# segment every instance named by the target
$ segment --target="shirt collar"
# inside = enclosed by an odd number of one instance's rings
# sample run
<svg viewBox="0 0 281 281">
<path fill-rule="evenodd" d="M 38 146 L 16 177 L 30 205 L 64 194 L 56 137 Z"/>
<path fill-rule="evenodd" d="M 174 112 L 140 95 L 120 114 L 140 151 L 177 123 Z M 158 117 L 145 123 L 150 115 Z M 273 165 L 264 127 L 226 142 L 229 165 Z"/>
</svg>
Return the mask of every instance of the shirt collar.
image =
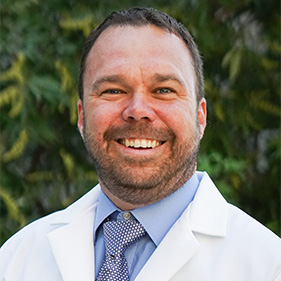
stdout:
<svg viewBox="0 0 281 281">
<path fill-rule="evenodd" d="M 199 180 L 196 172 L 181 188 L 167 197 L 153 204 L 135 209 L 130 211 L 133 216 L 141 223 L 156 246 L 158 246 L 169 230 L 193 199 L 199 185 Z M 106 218 L 116 211 L 121 212 L 104 193 L 101 189 L 94 227 L 94 232 L 95 234 L 98 228 Z"/>
<path fill-rule="evenodd" d="M 101 191 L 99 197 L 99 202 L 97 206 L 97 210 L 95 219 L 94 228 L 94 232 L 95 234 L 98 228 L 103 222 L 106 218 L 110 216 L 113 212 L 118 211 L 120 212 L 121 210 L 115 206 L 115 205 L 105 194 L 101 188 Z"/>
</svg>

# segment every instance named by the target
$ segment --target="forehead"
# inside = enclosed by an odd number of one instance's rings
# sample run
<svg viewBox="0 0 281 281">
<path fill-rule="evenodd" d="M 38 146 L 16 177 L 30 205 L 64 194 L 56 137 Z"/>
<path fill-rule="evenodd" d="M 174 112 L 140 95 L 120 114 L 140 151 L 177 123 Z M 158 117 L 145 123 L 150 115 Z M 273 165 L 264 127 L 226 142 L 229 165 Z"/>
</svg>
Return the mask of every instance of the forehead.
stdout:
<svg viewBox="0 0 281 281">
<path fill-rule="evenodd" d="M 186 46 L 183 40 L 173 33 L 169 32 L 169 31 L 151 24 L 146 25 L 136 26 L 129 25 L 118 26 L 110 26 L 103 31 L 97 39 L 93 47 L 103 43 L 110 42 L 114 41 L 115 43 L 119 42 L 123 39 L 131 39 L 126 43 L 132 43 L 137 41 L 154 39 L 166 41 L 166 43 L 178 41 L 182 46 Z M 156 44 L 155 40 L 150 41 L 151 44 L 155 43 Z M 120 40 L 115 40 L 118 38 Z"/>
<path fill-rule="evenodd" d="M 150 60 L 154 58 L 156 59 L 164 55 L 169 56 L 166 58 L 184 61 L 188 63 L 192 62 L 189 50 L 183 40 L 178 37 L 174 34 L 152 25 L 146 25 L 144 26 L 116 26 L 110 27 L 103 31 L 94 44 L 87 58 L 87 65 L 90 61 L 92 63 L 105 62 L 112 59 L 128 58 L 143 59 L 147 59 L 148 55 L 151 56 Z M 91 61 L 94 57 L 95 61 Z"/>
<path fill-rule="evenodd" d="M 84 86 L 89 83 L 103 76 L 121 74 L 134 77 L 134 75 L 141 73 L 144 77 L 148 78 L 156 73 L 164 74 L 169 74 L 173 73 L 183 79 L 190 85 L 194 84 L 195 81 L 192 61 L 190 53 L 182 39 L 173 34 L 152 25 L 133 27 L 131 26 L 118 26 L 110 27 L 103 31 L 95 43 L 90 52 L 87 59 L 84 80 Z"/>
</svg>

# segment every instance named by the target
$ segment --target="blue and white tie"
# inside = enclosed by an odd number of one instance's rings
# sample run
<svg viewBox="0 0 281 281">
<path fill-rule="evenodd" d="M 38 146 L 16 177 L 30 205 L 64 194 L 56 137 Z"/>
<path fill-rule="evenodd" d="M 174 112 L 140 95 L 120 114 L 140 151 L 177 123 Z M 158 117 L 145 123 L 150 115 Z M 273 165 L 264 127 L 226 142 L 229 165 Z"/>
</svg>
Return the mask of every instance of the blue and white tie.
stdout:
<svg viewBox="0 0 281 281">
<path fill-rule="evenodd" d="M 104 223 L 103 227 L 106 251 L 104 260 L 98 275 L 96 281 L 129 281 L 129 274 L 127 262 L 125 256 L 125 250 L 132 244 L 138 240 L 145 235 L 145 231 L 143 227 L 139 222 L 132 220 L 125 221 L 109 221 Z"/>
</svg>

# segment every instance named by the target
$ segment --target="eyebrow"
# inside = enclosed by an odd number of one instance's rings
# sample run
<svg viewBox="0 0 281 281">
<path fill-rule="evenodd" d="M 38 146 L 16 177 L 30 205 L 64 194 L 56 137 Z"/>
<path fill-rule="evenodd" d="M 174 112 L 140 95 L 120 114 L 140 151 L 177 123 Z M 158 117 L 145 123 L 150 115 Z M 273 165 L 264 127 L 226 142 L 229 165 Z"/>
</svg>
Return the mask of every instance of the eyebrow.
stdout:
<svg viewBox="0 0 281 281">
<path fill-rule="evenodd" d="M 105 76 L 98 79 L 93 82 L 91 87 L 91 91 L 93 91 L 99 88 L 102 84 L 107 82 L 112 83 L 124 83 L 124 77 L 123 77 L 119 75 L 108 75 L 110 76 Z M 162 74 L 156 73 L 155 75 L 154 73 L 152 80 L 156 81 L 154 82 L 159 82 L 174 81 L 181 85 L 182 86 L 186 85 L 185 84 L 182 79 L 181 79 L 177 76 L 173 74 Z"/>
<path fill-rule="evenodd" d="M 108 76 L 102 77 L 96 80 L 92 83 L 91 90 L 94 91 L 94 90 L 99 88 L 102 84 L 107 82 L 111 83 L 115 83 L 119 82 L 119 83 L 124 79 L 121 76 L 117 75 L 112 75 Z"/>
<path fill-rule="evenodd" d="M 161 74 L 155 73 L 157 74 L 153 75 L 153 79 L 157 82 L 176 81 L 174 82 L 176 82 L 182 86 L 186 85 L 185 84 L 182 79 L 181 79 L 177 76 L 173 74 Z"/>
</svg>

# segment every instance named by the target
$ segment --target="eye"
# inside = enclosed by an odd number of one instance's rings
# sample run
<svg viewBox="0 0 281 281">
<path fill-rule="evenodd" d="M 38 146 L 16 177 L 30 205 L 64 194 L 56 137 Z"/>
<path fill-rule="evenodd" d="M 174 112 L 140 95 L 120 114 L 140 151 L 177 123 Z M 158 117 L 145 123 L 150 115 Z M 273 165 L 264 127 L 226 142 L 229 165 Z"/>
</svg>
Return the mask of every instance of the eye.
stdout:
<svg viewBox="0 0 281 281">
<path fill-rule="evenodd" d="M 161 88 L 159 89 L 155 92 L 162 94 L 168 94 L 174 92 L 172 89 L 168 88 Z"/>
<path fill-rule="evenodd" d="M 103 91 L 102 94 L 107 94 L 105 93 L 112 94 L 118 94 L 122 93 L 122 91 L 118 89 L 110 89 Z"/>
</svg>

